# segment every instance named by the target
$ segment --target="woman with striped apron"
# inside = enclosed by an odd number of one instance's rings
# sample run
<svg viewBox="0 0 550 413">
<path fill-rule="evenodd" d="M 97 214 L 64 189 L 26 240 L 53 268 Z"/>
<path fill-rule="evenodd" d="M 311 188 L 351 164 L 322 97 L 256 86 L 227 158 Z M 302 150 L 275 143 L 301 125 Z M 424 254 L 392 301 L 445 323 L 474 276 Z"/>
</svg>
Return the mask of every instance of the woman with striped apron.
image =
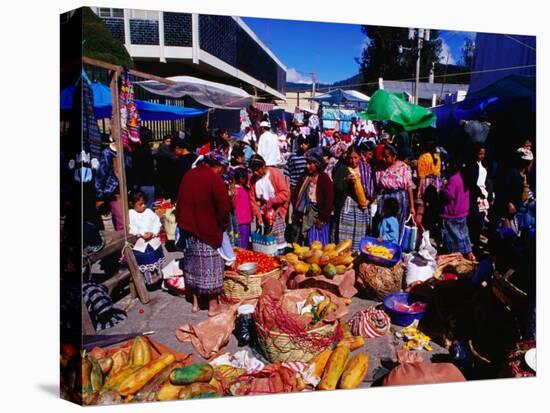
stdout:
<svg viewBox="0 0 550 413">
<path fill-rule="evenodd" d="M 374 188 L 372 171 L 369 163 L 361 161 L 360 149 L 355 145 L 349 147 L 346 153 L 346 162 L 339 166 L 334 172 L 335 204 L 335 241 L 338 242 L 348 239 L 352 240 L 352 251 L 358 251 L 361 239 L 370 233 L 371 223 L 371 216 L 368 208 L 374 194 Z M 354 183 L 356 179 L 359 179 L 363 195 L 358 197 Z M 362 200 L 360 198 L 367 198 Z"/>
</svg>

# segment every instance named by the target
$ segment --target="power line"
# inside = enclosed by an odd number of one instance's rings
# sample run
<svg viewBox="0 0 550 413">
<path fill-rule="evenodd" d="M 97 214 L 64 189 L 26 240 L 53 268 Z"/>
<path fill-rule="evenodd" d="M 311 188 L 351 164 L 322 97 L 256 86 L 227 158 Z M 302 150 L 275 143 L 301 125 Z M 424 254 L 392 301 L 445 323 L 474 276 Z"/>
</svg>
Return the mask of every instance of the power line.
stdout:
<svg viewBox="0 0 550 413">
<path fill-rule="evenodd" d="M 526 68 L 536 67 L 536 65 L 523 65 L 519 66 L 515 66 L 500 68 L 488 69 L 484 70 L 472 71 L 459 72 L 451 74 L 434 76 L 434 78 L 449 77 L 471 74 L 486 73 Z M 378 81 L 372 81 L 374 82 L 357 83 L 355 84 L 343 85 L 339 88 L 350 87 L 363 86 L 374 85 L 378 84 Z M 414 78 L 404 78 L 395 80 L 385 79 L 385 81 L 402 82 L 411 81 L 416 79 Z M 332 87 L 319 88 L 318 91 L 327 90 Z M 308 90 L 301 90 L 297 91 L 293 91 L 293 93 L 298 92 L 302 93 Z M 423 76 L 419 79 L 429 79 L 429 76 Z"/>
<path fill-rule="evenodd" d="M 536 52 L 536 48 L 533 47 L 513 37 L 509 35 L 503 35 L 506 37 L 528 48 Z"/>
</svg>

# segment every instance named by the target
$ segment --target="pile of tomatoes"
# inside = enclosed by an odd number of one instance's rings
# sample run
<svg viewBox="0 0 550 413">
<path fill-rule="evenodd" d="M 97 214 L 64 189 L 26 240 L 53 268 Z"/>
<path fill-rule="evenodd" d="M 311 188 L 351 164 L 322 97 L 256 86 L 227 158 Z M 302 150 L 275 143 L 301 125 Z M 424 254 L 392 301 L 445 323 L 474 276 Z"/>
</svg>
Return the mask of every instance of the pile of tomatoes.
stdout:
<svg viewBox="0 0 550 413">
<path fill-rule="evenodd" d="M 239 267 L 242 263 L 248 263 L 252 262 L 257 263 L 258 267 L 257 269 L 257 273 L 260 274 L 272 271 L 280 266 L 279 260 L 278 259 L 259 252 L 250 251 L 250 250 L 239 249 L 235 251 L 236 254 L 235 269 Z"/>
</svg>

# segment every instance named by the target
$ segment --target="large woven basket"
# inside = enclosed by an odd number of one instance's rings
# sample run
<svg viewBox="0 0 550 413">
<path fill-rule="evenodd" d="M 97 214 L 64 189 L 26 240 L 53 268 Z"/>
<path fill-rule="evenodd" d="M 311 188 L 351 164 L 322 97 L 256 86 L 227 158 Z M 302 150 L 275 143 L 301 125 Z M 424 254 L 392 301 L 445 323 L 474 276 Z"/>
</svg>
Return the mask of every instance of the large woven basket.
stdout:
<svg viewBox="0 0 550 413">
<path fill-rule="evenodd" d="M 265 356 L 271 363 L 280 362 L 297 362 L 295 361 L 307 362 L 321 352 L 331 347 L 332 343 L 323 348 L 308 346 L 304 346 L 292 339 L 288 334 L 264 329 L 259 323 L 255 323 L 258 337 L 258 341 L 261 346 Z M 308 335 L 310 335 L 312 340 L 319 335 L 335 335 L 338 323 L 336 320 L 334 323 L 323 325 L 315 329 L 308 331 Z M 307 342 L 307 336 L 303 340 Z"/>
<path fill-rule="evenodd" d="M 229 300 L 240 300 L 253 299 L 257 298 L 261 295 L 262 291 L 261 283 L 265 276 L 270 276 L 279 279 L 282 274 L 282 268 L 277 268 L 266 273 L 247 276 L 232 272 L 228 272 L 224 274 L 223 293 L 225 298 Z"/>
</svg>

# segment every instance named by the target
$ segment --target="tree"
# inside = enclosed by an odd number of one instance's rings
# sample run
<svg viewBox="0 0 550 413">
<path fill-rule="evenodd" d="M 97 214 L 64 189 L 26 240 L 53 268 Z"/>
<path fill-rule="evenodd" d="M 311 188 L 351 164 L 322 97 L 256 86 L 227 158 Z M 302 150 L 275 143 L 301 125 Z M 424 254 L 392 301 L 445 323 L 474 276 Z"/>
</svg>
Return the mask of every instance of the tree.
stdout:
<svg viewBox="0 0 550 413">
<path fill-rule="evenodd" d="M 88 7 L 82 7 L 82 36 L 83 40 L 82 51 L 83 55 L 117 65 L 121 65 L 129 67 L 134 67 L 133 62 L 124 45 L 119 41 L 113 38 L 112 34 L 97 15 Z"/>
<path fill-rule="evenodd" d="M 461 49 L 461 60 L 460 65 L 469 70 L 472 68 L 475 45 L 472 39 L 464 38 L 464 43 Z"/>
<path fill-rule="evenodd" d="M 362 74 L 366 83 L 371 83 L 362 89 L 368 93 L 377 89 L 377 82 L 379 77 L 389 80 L 409 79 L 414 78 L 416 73 L 417 39 L 409 40 L 408 35 L 408 29 L 402 28 L 379 26 L 361 25 L 361 31 L 368 39 L 367 45 L 363 50 L 361 58 L 357 59 Z M 438 62 L 441 51 L 441 41 L 437 30 L 430 30 L 431 41 L 424 41 L 421 56 L 420 77 L 428 77 L 433 62 Z M 404 47 L 403 54 L 399 52 L 400 45 Z"/>
</svg>

